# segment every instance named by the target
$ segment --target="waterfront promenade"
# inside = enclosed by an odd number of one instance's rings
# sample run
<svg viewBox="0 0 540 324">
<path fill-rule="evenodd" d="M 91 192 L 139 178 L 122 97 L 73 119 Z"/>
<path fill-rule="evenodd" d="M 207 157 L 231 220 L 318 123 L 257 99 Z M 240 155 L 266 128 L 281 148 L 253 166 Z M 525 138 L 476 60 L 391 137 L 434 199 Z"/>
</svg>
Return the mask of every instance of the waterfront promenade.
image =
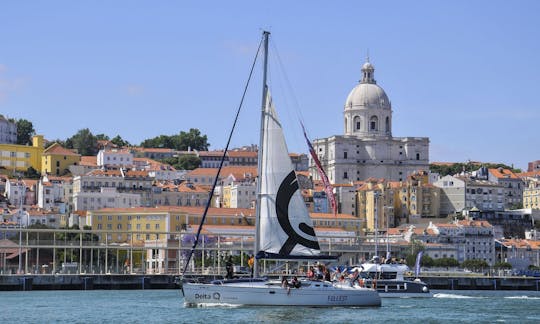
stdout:
<svg viewBox="0 0 540 324">
<path fill-rule="evenodd" d="M 181 275 L 165 274 L 94 274 L 90 275 L 82 274 L 34 275 L 27 275 L 0 275 L 0 291 L 59 290 L 107 290 L 116 289 L 120 290 L 137 289 L 173 289 L 181 287 Z M 453 290 L 507 290 L 540 291 L 540 278 L 532 277 L 496 277 L 476 275 L 470 276 L 437 276 L 432 275 L 419 277 L 429 285 L 430 289 Z M 197 275 L 198 278 L 207 279 L 222 278 L 221 276 L 207 275 Z"/>
</svg>

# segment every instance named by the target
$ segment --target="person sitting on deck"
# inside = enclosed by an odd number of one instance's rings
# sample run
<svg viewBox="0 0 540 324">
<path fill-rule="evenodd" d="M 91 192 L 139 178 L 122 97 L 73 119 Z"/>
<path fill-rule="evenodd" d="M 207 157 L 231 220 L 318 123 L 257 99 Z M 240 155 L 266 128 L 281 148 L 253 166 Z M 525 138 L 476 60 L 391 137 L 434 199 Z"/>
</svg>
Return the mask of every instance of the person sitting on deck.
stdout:
<svg viewBox="0 0 540 324">
<path fill-rule="evenodd" d="M 291 281 L 291 285 L 295 288 L 300 288 L 301 284 L 301 283 L 296 276 L 293 276 L 293 277 Z"/>
<path fill-rule="evenodd" d="M 315 279 L 315 275 L 314 268 L 312 267 L 310 267 L 307 273 L 307 278 L 311 280 Z"/>
<path fill-rule="evenodd" d="M 283 277 L 282 282 L 282 288 L 288 289 L 287 290 L 287 294 L 290 294 L 290 286 L 288 281 L 286 277 Z"/>
<path fill-rule="evenodd" d="M 324 281 L 326 281 L 330 282 L 331 280 L 331 276 L 329 271 L 326 267 L 324 270 L 323 276 L 324 274 Z"/>
<path fill-rule="evenodd" d="M 337 267 L 335 272 L 333 274 L 331 282 L 332 281 L 339 281 L 339 280 L 341 276 L 341 271 L 339 267 Z"/>
<path fill-rule="evenodd" d="M 349 278 L 351 287 L 355 285 L 354 284 L 359 278 L 360 274 L 358 270 L 359 269 L 355 269 L 353 273 L 350 274 Z"/>
</svg>

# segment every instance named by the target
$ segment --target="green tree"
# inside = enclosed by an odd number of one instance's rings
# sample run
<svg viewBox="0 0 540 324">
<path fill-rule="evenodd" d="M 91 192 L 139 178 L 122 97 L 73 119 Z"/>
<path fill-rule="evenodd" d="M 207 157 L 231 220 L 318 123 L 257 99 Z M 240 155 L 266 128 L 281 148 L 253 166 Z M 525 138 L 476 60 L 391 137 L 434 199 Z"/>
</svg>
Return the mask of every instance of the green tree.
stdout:
<svg viewBox="0 0 540 324">
<path fill-rule="evenodd" d="M 24 172 L 24 176 L 25 178 L 34 179 L 39 179 L 41 175 L 40 174 L 37 170 L 32 167 L 30 167 Z"/>
<path fill-rule="evenodd" d="M 433 265 L 437 267 L 455 267 L 459 266 L 459 262 L 456 259 L 452 258 L 440 258 L 434 260 L 434 264 Z"/>
<path fill-rule="evenodd" d="M 77 149 L 78 153 L 84 156 L 97 155 L 97 140 L 95 136 L 91 132 L 88 128 L 78 130 L 78 133 L 74 135 L 70 138 L 66 140 L 66 147 L 68 148 Z"/>
<path fill-rule="evenodd" d="M 194 155 L 181 155 L 183 156 L 167 158 L 160 161 L 167 164 L 168 164 L 174 167 L 175 169 L 180 170 L 191 170 L 195 169 L 201 165 L 201 159 Z"/>
<path fill-rule="evenodd" d="M 172 149 L 174 148 L 172 142 L 171 137 L 166 135 L 161 135 L 159 136 L 151 139 L 147 139 L 142 142 L 140 146 L 147 148 L 168 148 Z"/>
<path fill-rule="evenodd" d="M 506 262 L 497 262 L 493 267 L 497 269 L 512 269 L 512 265 L 510 263 Z"/>
<path fill-rule="evenodd" d="M 210 145 L 207 140 L 207 135 L 201 135 L 200 130 L 192 128 L 187 132 L 181 131 L 180 134 L 171 136 L 163 135 L 150 139 L 144 140 L 141 144 L 142 147 L 149 148 L 168 148 L 176 150 L 185 151 L 189 149 L 189 148 L 195 150 L 206 151 Z"/>
<path fill-rule="evenodd" d="M 411 253 L 406 256 L 406 264 L 411 267 L 415 267 L 414 266 L 416 262 L 416 258 L 419 251 L 423 251 L 425 248 L 422 242 L 423 241 L 417 240 L 412 240 L 409 245 Z M 423 261 L 425 256 L 423 256 L 422 259 Z"/>
<path fill-rule="evenodd" d="M 498 163 L 499 164 L 491 163 L 484 164 L 474 163 L 454 163 L 449 165 L 442 165 L 430 164 L 429 168 L 431 172 L 438 173 L 442 176 L 451 175 L 457 174 L 464 171 L 466 172 L 470 172 L 478 170 L 482 166 L 490 169 L 499 168 L 508 169 L 515 173 L 520 173 L 521 171 L 520 169 L 516 169 L 510 166 L 504 164 Z"/>
<path fill-rule="evenodd" d="M 201 135 L 200 129 L 191 128 L 188 133 L 181 131 L 178 136 L 178 140 L 179 144 L 178 145 L 177 150 L 185 151 L 189 148 L 201 151 L 207 151 L 210 144 L 208 143 L 206 135 Z"/>
<path fill-rule="evenodd" d="M 108 140 L 110 139 L 109 136 L 108 136 L 104 134 L 98 134 L 95 136 L 97 140 Z"/>
<path fill-rule="evenodd" d="M 464 268 L 477 272 L 481 270 L 489 267 L 489 266 L 485 260 L 470 259 L 472 260 L 467 260 L 462 263 L 461 266 Z"/>
<path fill-rule="evenodd" d="M 16 121 L 17 133 L 17 141 L 16 143 L 20 145 L 31 145 L 32 143 L 32 138 L 35 134 L 35 131 L 33 125 L 30 121 L 24 119 L 20 119 Z"/>
<path fill-rule="evenodd" d="M 119 135 L 118 135 L 112 139 L 111 142 L 120 147 L 130 146 L 130 143 L 127 141 L 123 140 L 121 136 Z"/>
</svg>

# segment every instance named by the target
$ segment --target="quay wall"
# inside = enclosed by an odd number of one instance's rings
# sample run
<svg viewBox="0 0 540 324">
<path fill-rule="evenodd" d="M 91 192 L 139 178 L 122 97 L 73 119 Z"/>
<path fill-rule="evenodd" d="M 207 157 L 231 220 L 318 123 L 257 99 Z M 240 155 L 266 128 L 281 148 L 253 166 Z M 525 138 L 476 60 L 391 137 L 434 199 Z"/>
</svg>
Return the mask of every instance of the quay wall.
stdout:
<svg viewBox="0 0 540 324">
<path fill-rule="evenodd" d="M 44 290 L 87 290 L 102 289 L 107 290 L 116 289 L 120 290 L 125 289 L 171 289 L 180 288 L 180 281 L 178 275 L 143 275 L 139 274 L 135 275 L 113 274 L 108 275 L 96 274 L 84 275 L 86 274 L 64 274 L 60 275 L 6 275 L 0 276 L 0 291 L 15 291 Z"/>
<path fill-rule="evenodd" d="M 181 285 L 181 277 L 177 275 L 149 274 L 148 275 L 138 274 L 69 274 L 47 275 L 0 275 L 0 291 L 59 290 L 104 290 L 119 289 L 179 289 Z M 532 277 L 490 277 L 484 276 L 470 277 L 462 277 L 420 276 L 421 280 L 427 283 L 431 290 L 509 290 L 540 291 L 540 278 Z M 215 276 L 200 275 L 196 277 L 202 281 L 214 279 Z"/>
</svg>

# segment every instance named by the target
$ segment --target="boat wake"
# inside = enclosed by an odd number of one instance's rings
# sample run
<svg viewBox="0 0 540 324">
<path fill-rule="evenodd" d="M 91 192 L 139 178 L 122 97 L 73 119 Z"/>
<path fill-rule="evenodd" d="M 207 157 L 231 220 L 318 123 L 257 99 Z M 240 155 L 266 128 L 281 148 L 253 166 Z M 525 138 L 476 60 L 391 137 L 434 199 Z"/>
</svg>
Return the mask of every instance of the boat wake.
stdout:
<svg viewBox="0 0 540 324">
<path fill-rule="evenodd" d="M 540 298 L 540 297 L 536 297 L 523 295 L 521 296 L 513 296 L 503 297 L 506 299 L 522 299 L 539 300 Z"/>
<path fill-rule="evenodd" d="M 203 303 L 199 303 L 195 304 L 191 303 L 184 303 L 184 307 L 189 308 L 237 308 L 243 306 L 238 304 L 220 303 L 206 303 L 208 304 Z"/>
<path fill-rule="evenodd" d="M 468 299 L 481 298 L 483 297 L 478 297 L 461 295 L 455 294 L 441 293 L 437 293 L 433 295 L 434 298 L 438 298 L 457 299 Z"/>
</svg>

